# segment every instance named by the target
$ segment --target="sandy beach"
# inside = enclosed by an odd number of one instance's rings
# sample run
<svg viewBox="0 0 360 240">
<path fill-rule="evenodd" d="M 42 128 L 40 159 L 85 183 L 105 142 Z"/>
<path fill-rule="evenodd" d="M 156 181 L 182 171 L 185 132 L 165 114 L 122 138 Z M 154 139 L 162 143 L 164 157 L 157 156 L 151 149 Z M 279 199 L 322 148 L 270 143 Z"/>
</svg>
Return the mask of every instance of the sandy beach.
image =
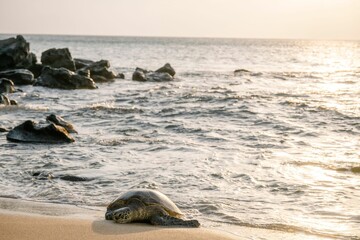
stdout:
<svg viewBox="0 0 360 240">
<path fill-rule="evenodd" d="M 39 240 L 46 239 L 81 239 L 92 240 L 115 239 L 150 239 L 169 239 L 178 240 L 187 239 L 210 240 L 215 239 L 222 240 L 240 239 L 234 235 L 225 232 L 203 228 L 194 229 L 186 228 L 172 228 L 156 227 L 145 224 L 116 224 L 111 221 L 104 220 L 103 216 L 104 208 L 91 209 L 61 204 L 40 203 L 18 200 L 2 198 L 0 201 L 0 239 L 4 240 L 19 239 Z"/>
</svg>

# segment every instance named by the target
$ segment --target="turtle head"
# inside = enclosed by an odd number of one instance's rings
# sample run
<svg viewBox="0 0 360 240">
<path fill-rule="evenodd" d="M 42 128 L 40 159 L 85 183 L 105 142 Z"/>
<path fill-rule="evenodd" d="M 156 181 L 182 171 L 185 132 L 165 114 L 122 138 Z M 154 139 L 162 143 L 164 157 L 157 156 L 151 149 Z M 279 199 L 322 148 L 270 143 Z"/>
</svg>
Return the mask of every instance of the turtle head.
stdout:
<svg viewBox="0 0 360 240">
<path fill-rule="evenodd" d="M 130 211 L 132 210 L 128 207 L 125 207 L 115 210 L 111 213 L 112 217 L 112 219 L 118 223 L 127 223 L 131 222 L 134 218 L 134 211 Z"/>
</svg>

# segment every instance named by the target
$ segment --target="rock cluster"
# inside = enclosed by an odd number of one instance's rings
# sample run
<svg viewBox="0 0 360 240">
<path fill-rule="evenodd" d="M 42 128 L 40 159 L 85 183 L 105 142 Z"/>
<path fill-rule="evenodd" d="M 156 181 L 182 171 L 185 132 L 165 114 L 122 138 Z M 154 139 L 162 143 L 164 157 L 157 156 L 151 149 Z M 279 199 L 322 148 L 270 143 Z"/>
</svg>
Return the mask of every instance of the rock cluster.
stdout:
<svg viewBox="0 0 360 240">
<path fill-rule="evenodd" d="M 140 68 L 136 68 L 135 71 L 132 76 L 132 80 L 139 81 L 153 81 L 157 82 L 168 81 L 172 81 L 175 74 L 175 71 L 168 62 L 164 66 L 155 71 L 151 71 L 144 69 Z"/>
<path fill-rule="evenodd" d="M 97 88 L 95 82 L 110 82 L 117 78 L 124 78 L 123 74 L 118 74 L 110 69 L 110 62 L 107 60 L 94 61 L 80 58 L 73 58 L 68 48 L 51 48 L 41 53 L 41 63 L 38 63 L 35 54 L 30 52 L 30 44 L 25 40 L 23 36 L 19 35 L 15 38 L 11 38 L 0 40 L 0 78 L 7 78 L 13 81 L 14 85 L 35 85 L 53 88 L 68 89 L 93 89 Z"/>
<path fill-rule="evenodd" d="M 37 62 L 36 55 L 30 51 L 30 44 L 25 40 L 23 36 L 19 35 L 16 37 L 0 40 L 0 105 L 18 105 L 15 100 L 9 99 L 8 95 L 18 91 L 23 92 L 19 89 L 15 89 L 16 86 L 25 85 L 30 85 L 70 90 L 75 89 L 94 89 L 98 88 L 96 83 L 111 82 L 117 78 L 124 79 L 125 75 L 111 70 L 109 60 L 103 60 L 95 61 L 79 58 L 73 58 L 68 48 L 51 48 L 41 53 L 41 62 Z M 8 132 L 7 137 L 8 141 L 25 142 L 50 143 L 56 143 L 73 142 L 74 140 L 69 133 L 77 133 L 71 124 L 67 122 L 59 116 L 51 115 L 46 118 L 51 123 L 45 126 L 28 120 Z M 163 66 L 155 71 L 151 71 L 140 68 L 136 68 L 131 78 L 136 81 L 145 81 L 162 82 L 174 80 L 175 71 L 168 62 Z M 9 131 L 1 127 L 0 131 Z"/>
</svg>

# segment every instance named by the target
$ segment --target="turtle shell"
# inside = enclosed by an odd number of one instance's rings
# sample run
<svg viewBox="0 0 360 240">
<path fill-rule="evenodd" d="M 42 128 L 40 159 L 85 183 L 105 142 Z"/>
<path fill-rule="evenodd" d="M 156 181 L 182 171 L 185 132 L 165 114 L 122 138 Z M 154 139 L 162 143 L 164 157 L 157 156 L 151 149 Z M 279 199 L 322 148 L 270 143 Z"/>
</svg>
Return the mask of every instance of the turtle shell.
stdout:
<svg viewBox="0 0 360 240">
<path fill-rule="evenodd" d="M 107 209 L 109 210 L 113 210 L 117 208 L 125 207 L 129 201 L 129 200 L 134 199 L 140 200 L 143 204 L 147 206 L 152 205 L 157 205 L 161 206 L 172 216 L 182 216 L 183 214 L 179 208 L 165 195 L 162 193 L 158 191 L 146 189 L 140 189 L 136 190 L 131 190 L 124 193 L 117 198 L 112 202 L 109 205 Z"/>
</svg>

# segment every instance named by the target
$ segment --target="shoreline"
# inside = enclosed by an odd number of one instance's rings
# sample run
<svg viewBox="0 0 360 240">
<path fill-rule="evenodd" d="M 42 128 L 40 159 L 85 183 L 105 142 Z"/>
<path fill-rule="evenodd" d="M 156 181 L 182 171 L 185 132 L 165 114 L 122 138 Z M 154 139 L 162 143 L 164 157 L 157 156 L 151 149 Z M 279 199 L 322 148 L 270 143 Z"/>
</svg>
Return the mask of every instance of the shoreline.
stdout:
<svg viewBox="0 0 360 240">
<path fill-rule="evenodd" d="M 214 240 L 227 240 L 240 239 L 240 237 L 224 231 L 201 228 L 177 228 L 157 227 L 146 224 L 137 223 L 133 224 L 118 224 L 104 219 L 105 208 L 99 207 L 92 208 L 62 204 L 58 204 L 37 202 L 7 198 L 0 198 L 0 239 L 8 240 L 23 239 L 36 240 L 55 239 L 84 239 L 88 240 L 121 239 L 127 240 L 136 239 L 155 239 L 159 240 L 164 239 L 181 240 L 185 239 Z"/>
<path fill-rule="evenodd" d="M 0 239 L 5 240 L 15 240 L 19 239 L 38 240 L 46 240 L 50 239 L 57 240 L 73 239 L 82 240 L 108 240 L 116 239 L 131 240 L 136 239 L 163 240 L 167 239 L 176 240 L 185 240 L 189 239 L 200 240 L 269 239 L 269 240 L 286 239 L 296 240 L 311 239 L 316 240 L 335 239 L 321 236 L 310 235 L 298 232 L 286 232 L 267 229 L 246 227 L 242 226 L 230 226 L 218 228 L 209 228 L 205 227 L 195 228 L 178 228 L 153 226 L 149 224 L 138 223 L 126 224 L 118 224 L 104 219 L 105 207 L 81 206 L 58 203 L 51 203 L 0 197 Z"/>
</svg>

